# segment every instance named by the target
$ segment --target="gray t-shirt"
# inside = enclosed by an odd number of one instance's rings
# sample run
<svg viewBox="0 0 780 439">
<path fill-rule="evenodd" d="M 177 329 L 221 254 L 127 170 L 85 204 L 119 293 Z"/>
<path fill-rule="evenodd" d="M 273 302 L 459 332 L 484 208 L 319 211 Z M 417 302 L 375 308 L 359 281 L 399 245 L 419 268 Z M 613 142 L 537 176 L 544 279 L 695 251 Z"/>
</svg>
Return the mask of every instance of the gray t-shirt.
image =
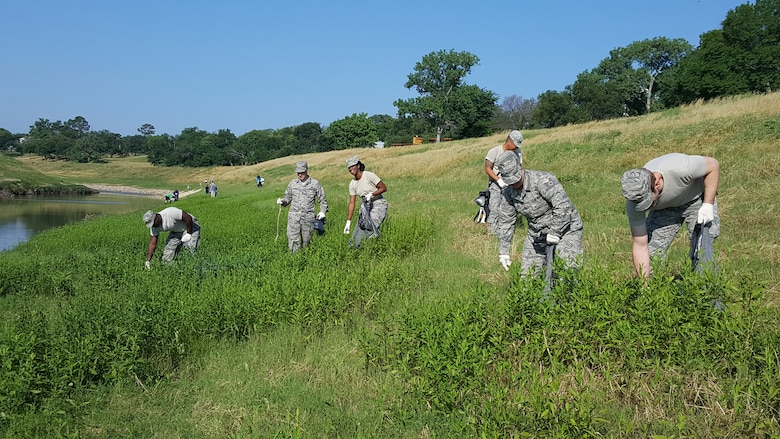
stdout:
<svg viewBox="0 0 780 439">
<path fill-rule="evenodd" d="M 702 196 L 704 189 L 704 177 L 706 173 L 706 163 L 704 157 L 699 155 L 688 155 L 680 153 L 671 153 L 656 158 L 646 163 L 643 167 L 653 172 L 659 172 L 663 177 L 664 185 L 656 204 L 648 210 L 660 210 L 668 208 L 681 206 Z M 635 209 L 636 202 L 626 201 L 626 209 L 630 225 L 635 226 L 644 225 L 646 213 Z"/>
</svg>

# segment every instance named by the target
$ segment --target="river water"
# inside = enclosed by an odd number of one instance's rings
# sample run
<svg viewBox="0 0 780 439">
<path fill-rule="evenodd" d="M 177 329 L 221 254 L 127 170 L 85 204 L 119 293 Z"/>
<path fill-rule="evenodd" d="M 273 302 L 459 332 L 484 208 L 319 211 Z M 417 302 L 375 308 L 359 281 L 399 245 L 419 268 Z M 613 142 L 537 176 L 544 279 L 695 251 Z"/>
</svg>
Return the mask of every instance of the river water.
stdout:
<svg viewBox="0 0 780 439">
<path fill-rule="evenodd" d="M 22 197 L 10 199 L 0 199 L 0 251 L 8 250 L 29 239 L 40 232 L 97 215 L 130 213 L 136 211 L 142 211 L 160 206 L 159 197 L 105 193 L 95 195 L 79 196 L 45 197 Z"/>
</svg>

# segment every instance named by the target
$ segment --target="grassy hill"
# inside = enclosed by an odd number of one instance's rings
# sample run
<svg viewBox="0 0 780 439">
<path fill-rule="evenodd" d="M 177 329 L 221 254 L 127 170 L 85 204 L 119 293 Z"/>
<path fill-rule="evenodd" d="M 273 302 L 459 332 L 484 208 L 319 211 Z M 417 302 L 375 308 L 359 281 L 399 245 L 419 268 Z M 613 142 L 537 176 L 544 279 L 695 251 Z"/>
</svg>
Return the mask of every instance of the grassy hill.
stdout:
<svg viewBox="0 0 780 439">
<path fill-rule="evenodd" d="M 553 304 L 541 300 L 539 280 L 521 281 L 516 271 L 504 272 L 497 259 L 497 244 L 473 218 L 477 193 L 487 185 L 482 165 L 486 151 L 504 140 L 505 132 L 487 138 L 393 148 L 337 151 L 284 158 L 252 166 L 204 169 L 154 168 L 138 158 L 112 160 L 100 166 L 21 159 L 22 164 L 54 178 L 81 183 L 115 183 L 154 188 L 196 184 L 213 177 L 221 190 L 216 200 L 196 193 L 177 204 L 198 217 L 203 227 L 203 244 L 197 256 L 141 271 L 148 237 L 138 214 L 99 219 L 46 232 L 0 257 L 1 349 L 7 359 L 1 370 L 0 407 L 9 407 L 0 418 L 5 436 L 158 437 L 759 437 L 780 435 L 778 284 L 777 196 L 780 129 L 780 93 L 702 103 L 644 116 L 524 133 L 523 154 L 526 167 L 556 173 L 584 219 L 585 263 L 574 287 L 556 286 Z M 646 287 L 634 279 L 630 258 L 630 238 L 620 188 L 621 173 L 658 155 L 672 151 L 713 156 L 721 160 L 720 211 L 723 230 L 715 245 L 721 274 L 716 280 L 689 275 L 686 236 L 677 237 L 667 263 Z M 344 160 L 355 153 L 387 183 L 390 208 L 383 236 L 359 251 L 348 248 L 343 229 L 349 179 Z M 323 182 L 330 206 L 326 236 L 316 237 L 309 249 L 293 256 L 286 249 L 286 213 L 273 203 L 293 177 L 296 160 L 308 160 L 311 175 Z M 728 305 L 723 313 L 710 306 L 716 296 Z M 267 179 L 264 188 L 254 187 L 257 173 Z"/>
</svg>

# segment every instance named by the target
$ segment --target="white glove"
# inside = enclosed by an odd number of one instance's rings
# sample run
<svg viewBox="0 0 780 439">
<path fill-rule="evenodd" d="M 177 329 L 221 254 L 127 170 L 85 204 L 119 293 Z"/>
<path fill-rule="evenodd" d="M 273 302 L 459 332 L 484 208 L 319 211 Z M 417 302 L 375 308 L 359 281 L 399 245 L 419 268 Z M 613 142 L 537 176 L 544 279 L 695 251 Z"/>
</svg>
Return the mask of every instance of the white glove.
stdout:
<svg viewBox="0 0 780 439">
<path fill-rule="evenodd" d="M 281 206 L 282 204 L 283 206 L 284 200 L 281 198 L 277 198 L 277 199 L 276 203 Z"/>
<path fill-rule="evenodd" d="M 151 261 L 147 260 L 144 265 L 146 270 L 150 270 L 150 262 Z"/>
<path fill-rule="evenodd" d="M 702 203 L 701 207 L 698 212 L 698 216 L 697 223 L 700 224 L 706 224 L 714 220 L 714 213 L 713 204 L 707 203 Z"/>
<path fill-rule="evenodd" d="M 555 245 L 559 243 L 560 239 L 558 236 L 550 234 L 547 234 L 546 241 L 547 244 L 550 245 Z"/>
<path fill-rule="evenodd" d="M 501 264 L 506 271 L 508 271 L 510 266 L 511 266 L 511 260 L 509 255 L 499 255 L 499 260 Z"/>
<path fill-rule="evenodd" d="M 350 233 L 351 221 L 352 220 L 347 220 L 346 223 L 343 233 L 345 234 L 349 234 Z"/>
<path fill-rule="evenodd" d="M 318 220 L 322 220 L 325 219 L 325 214 L 324 212 L 320 212 L 316 215 L 316 219 Z"/>
<path fill-rule="evenodd" d="M 368 193 L 363 196 L 364 200 L 368 203 L 370 203 L 373 197 L 373 195 L 372 193 Z"/>
<path fill-rule="evenodd" d="M 501 189 L 502 189 L 508 186 L 503 180 L 504 179 L 500 178 L 497 181 L 497 183 Z"/>
<path fill-rule="evenodd" d="M 189 233 L 185 231 L 185 233 L 184 231 L 181 238 L 181 242 L 185 243 L 189 242 L 192 238 L 192 235 Z"/>
</svg>

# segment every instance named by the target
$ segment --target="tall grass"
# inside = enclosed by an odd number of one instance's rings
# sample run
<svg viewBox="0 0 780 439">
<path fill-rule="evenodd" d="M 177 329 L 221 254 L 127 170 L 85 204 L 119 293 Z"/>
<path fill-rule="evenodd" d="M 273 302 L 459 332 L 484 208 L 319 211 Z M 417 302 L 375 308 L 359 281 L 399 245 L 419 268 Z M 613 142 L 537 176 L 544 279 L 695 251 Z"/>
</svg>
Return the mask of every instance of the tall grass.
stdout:
<svg viewBox="0 0 780 439">
<path fill-rule="evenodd" d="M 150 272 L 142 270 L 148 235 L 138 213 L 95 219 L 46 232 L 0 256 L 0 432 L 9 437 L 778 437 L 780 408 L 777 264 L 780 252 L 769 231 L 777 226 L 777 131 L 780 97 L 775 94 L 698 104 L 648 116 L 525 133 L 524 160 L 529 167 L 556 173 L 585 220 L 585 268 L 560 280 L 549 299 L 543 297 L 541 279 L 521 280 L 514 269 L 506 274 L 497 262 L 497 242 L 470 220 L 476 209 L 473 199 L 486 183 L 482 167 L 485 152 L 506 135 L 439 144 L 356 152 L 387 183 L 390 211 L 381 239 L 368 241 L 360 251 L 349 247 L 341 230 L 346 214 L 347 175 L 343 160 L 355 152 L 337 151 L 276 160 L 253 167 L 209 169 L 220 184 L 220 196 L 213 199 L 197 193 L 176 204 L 196 215 L 203 226 L 201 250 L 196 256 L 182 255 L 169 266 L 156 259 Z M 704 278 L 690 271 L 684 234 L 680 236 L 648 285 L 635 281 L 630 262 L 630 243 L 619 185 L 621 172 L 667 151 L 711 154 L 721 159 L 722 173 L 719 201 L 724 230 L 716 243 L 721 274 Z M 308 160 L 312 174 L 324 184 L 331 206 L 325 236 L 315 236 L 310 247 L 294 255 L 287 252 L 284 211 L 278 231 L 276 199 L 292 177 L 296 160 Z M 34 162 L 35 170 L 79 181 L 100 182 L 101 168 Z M 143 181 L 143 165 L 132 159 L 131 182 Z M 258 172 L 267 179 L 263 189 L 253 186 Z M 176 178 L 199 181 L 200 174 Z"/>
</svg>

